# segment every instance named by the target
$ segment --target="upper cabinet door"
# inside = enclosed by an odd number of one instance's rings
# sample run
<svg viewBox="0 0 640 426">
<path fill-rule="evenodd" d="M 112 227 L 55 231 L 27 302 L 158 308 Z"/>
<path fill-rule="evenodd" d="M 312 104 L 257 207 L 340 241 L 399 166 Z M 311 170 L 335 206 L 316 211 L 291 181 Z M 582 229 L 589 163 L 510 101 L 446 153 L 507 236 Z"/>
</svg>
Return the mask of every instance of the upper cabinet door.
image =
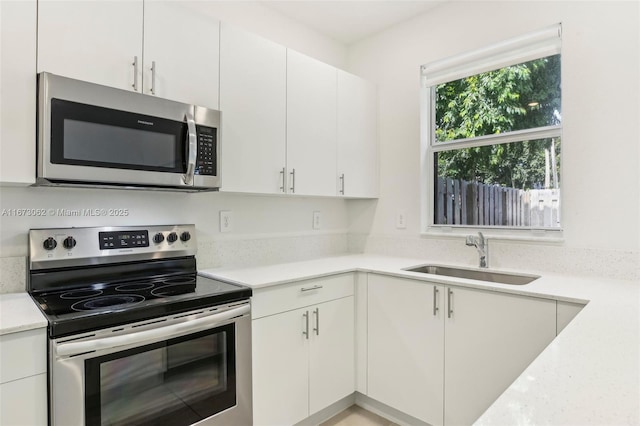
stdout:
<svg viewBox="0 0 640 426">
<path fill-rule="evenodd" d="M 36 38 L 37 4 L 35 0 L 0 1 L 0 37 L 1 41 L 0 58 L 0 146 L 0 185 L 27 185 L 35 183 L 36 145 L 35 147 L 36 134 L 34 118 L 36 114 L 36 87 L 34 73 L 36 66 Z"/>
<path fill-rule="evenodd" d="M 289 176 L 288 191 L 296 194 L 336 196 L 336 115 L 337 93 L 337 70 L 331 66 L 291 50 L 287 50 L 287 165 Z"/>
<path fill-rule="evenodd" d="M 272 194 L 285 192 L 286 134 L 286 49 L 282 46 L 227 24 L 222 24 L 220 50 L 220 102 L 222 113 L 222 191 L 250 192 Z"/>
<path fill-rule="evenodd" d="M 144 13 L 144 93 L 158 96 L 164 98 L 215 109 L 219 109 L 219 96 L 218 92 L 219 76 L 219 22 L 197 11 L 190 2 L 164 1 L 145 1 Z"/>
<path fill-rule="evenodd" d="M 142 90 L 140 76 L 142 62 L 143 0 L 115 1 L 79 1 L 39 1 L 38 6 L 38 55 L 37 68 L 38 72 L 46 71 L 64 76 L 133 91 L 136 79 L 138 91 Z M 134 60 L 137 56 L 139 76 L 134 75 Z"/>
<path fill-rule="evenodd" d="M 343 71 L 338 71 L 337 142 L 338 149 L 337 162 L 337 170 L 339 178 L 338 194 L 350 197 L 378 197 L 378 156 L 377 133 L 377 91 L 374 85 L 356 76 Z"/>
</svg>

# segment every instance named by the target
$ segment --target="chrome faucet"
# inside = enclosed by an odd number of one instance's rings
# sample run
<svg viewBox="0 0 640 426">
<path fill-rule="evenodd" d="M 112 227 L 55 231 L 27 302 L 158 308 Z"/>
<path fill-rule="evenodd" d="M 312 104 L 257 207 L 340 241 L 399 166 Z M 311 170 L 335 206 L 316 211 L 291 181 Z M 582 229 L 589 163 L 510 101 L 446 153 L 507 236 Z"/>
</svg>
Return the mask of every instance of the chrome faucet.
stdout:
<svg viewBox="0 0 640 426">
<path fill-rule="evenodd" d="M 478 232 L 478 238 L 472 235 L 466 236 L 466 246 L 473 246 L 477 249 L 479 256 L 479 268 L 488 268 L 487 262 L 488 250 L 487 242 L 481 232 Z"/>
</svg>

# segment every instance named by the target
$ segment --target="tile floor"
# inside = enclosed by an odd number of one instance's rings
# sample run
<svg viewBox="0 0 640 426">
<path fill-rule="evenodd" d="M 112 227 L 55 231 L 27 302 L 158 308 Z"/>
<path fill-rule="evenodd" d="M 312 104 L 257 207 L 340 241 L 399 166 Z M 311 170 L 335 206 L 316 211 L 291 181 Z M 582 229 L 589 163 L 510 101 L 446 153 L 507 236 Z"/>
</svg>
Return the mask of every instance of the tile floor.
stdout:
<svg viewBox="0 0 640 426">
<path fill-rule="evenodd" d="M 320 424 L 320 426 L 397 426 L 397 425 L 382 417 L 368 411 L 358 406 L 354 405 L 343 411 L 332 418 Z"/>
</svg>

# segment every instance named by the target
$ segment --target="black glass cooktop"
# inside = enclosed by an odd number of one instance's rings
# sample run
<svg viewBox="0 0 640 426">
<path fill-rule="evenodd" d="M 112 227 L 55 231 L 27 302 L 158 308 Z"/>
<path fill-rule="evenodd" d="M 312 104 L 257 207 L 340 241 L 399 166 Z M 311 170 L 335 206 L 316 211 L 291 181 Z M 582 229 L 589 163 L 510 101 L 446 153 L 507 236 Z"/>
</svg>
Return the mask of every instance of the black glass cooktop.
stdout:
<svg viewBox="0 0 640 426">
<path fill-rule="evenodd" d="M 50 337 L 59 337 L 173 314 L 249 298 L 251 294 L 251 289 L 243 286 L 211 279 L 193 273 L 146 279 L 123 280 L 105 283 L 99 282 L 51 291 L 43 291 L 31 294 L 49 320 Z"/>
</svg>

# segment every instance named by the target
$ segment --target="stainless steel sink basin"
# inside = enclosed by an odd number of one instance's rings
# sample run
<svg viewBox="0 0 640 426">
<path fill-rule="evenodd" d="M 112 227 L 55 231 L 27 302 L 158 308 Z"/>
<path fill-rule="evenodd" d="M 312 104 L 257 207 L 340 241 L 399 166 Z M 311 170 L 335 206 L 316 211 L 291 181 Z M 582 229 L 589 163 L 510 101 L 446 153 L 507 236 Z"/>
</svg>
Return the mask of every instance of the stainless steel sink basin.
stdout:
<svg viewBox="0 0 640 426">
<path fill-rule="evenodd" d="M 540 276 L 521 274 L 515 274 L 485 270 L 468 269 L 462 268 L 437 265 L 425 265 L 407 269 L 406 270 L 410 272 L 414 272 L 460 278 L 470 279 L 504 284 L 517 285 L 525 285 L 541 277 Z"/>
</svg>

